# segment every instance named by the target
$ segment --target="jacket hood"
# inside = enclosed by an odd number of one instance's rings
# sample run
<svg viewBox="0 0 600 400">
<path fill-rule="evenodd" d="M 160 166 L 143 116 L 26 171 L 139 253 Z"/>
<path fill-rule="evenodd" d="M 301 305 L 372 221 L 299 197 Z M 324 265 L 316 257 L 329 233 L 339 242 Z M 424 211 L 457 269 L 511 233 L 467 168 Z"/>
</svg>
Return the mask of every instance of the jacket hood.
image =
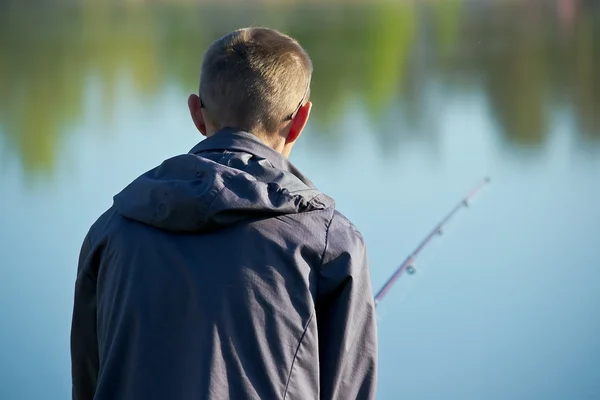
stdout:
<svg viewBox="0 0 600 400">
<path fill-rule="evenodd" d="M 225 128 L 201 142 L 188 153 L 168 159 L 159 166 L 143 174 L 114 197 L 114 207 L 119 214 L 130 219 L 161 229 L 174 232 L 203 232 L 223 228 L 246 220 L 259 219 L 288 214 L 296 214 L 331 207 L 334 201 L 321 193 L 283 156 L 264 144 L 252 134 Z"/>
</svg>

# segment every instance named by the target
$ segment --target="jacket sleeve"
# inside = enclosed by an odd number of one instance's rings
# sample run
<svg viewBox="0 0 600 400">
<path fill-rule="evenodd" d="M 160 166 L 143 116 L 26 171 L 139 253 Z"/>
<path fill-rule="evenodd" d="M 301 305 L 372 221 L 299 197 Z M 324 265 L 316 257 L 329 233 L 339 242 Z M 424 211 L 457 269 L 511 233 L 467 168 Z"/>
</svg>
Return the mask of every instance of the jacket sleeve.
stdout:
<svg viewBox="0 0 600 400">
<path fill-rule="evenodd" d="M 98 348 L 96 328 L 96 278 L 89 268 L 91 248 L 89 237 L 86 237 L 82 246 L 79 259 L 75 289 L 71 331 L 71 361 L 72 383 L 72 400 L 89 400 L 93 399 L 96 387 L 99 363 Z"/>
<path fill-rule="evenodd" d="M 319 339 L 320 398 L 329 400 L 336 399 L 375 399 L 377 380 L 377 332 L 375 308 L 365 245 L 362 236 L 348 220 L 336 211 L 333 216 L 328 229 L 325 251 L 317 285 L 317 303 L 316 308 Z"/>
</svg>

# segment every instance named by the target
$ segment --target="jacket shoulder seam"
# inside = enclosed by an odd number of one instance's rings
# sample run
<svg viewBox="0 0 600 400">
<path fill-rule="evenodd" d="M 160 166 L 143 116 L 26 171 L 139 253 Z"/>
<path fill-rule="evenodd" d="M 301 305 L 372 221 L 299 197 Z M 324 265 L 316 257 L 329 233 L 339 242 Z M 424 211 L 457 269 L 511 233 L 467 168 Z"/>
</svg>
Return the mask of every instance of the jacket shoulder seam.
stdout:
<svg viewBox="0 0 600 400">
<path fill-rule="evenodd" d="M 320 261 L 319 270 L 320 270 L 324 263 L 324 261 L 327 249 L 329 238 L 330 227 L 331 227 L 333 220 L 335 217 L 335 208 L 333 208 L 331 217 L 328 222 L 326 229 L 325 236 L 325 242 L 323 252 L 322 252 Z"/>
</svg>

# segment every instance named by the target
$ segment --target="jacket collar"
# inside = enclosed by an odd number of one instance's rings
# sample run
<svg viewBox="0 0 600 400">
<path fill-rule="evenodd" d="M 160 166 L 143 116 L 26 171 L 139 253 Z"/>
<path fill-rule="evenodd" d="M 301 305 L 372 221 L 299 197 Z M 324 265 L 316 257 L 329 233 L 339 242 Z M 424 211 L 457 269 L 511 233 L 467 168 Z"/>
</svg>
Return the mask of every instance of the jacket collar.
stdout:
<svg viewBox="0 0 600 400">
<path fill-rule="evenodd" d="M 311 181 L 306 177 L 286 158 L 281 154 L 265 144 L 257 137 L 251 133 L 231 128 L 223 128 L 200 142 L 190 150 L 189 154 L 198 154 L 207 151 L 225 150 L 245 152 L 260 158 L 266 159 L 274 168 L 288 172 L 293 174 L 310 188 L 315 188 Z"/>
</svg>

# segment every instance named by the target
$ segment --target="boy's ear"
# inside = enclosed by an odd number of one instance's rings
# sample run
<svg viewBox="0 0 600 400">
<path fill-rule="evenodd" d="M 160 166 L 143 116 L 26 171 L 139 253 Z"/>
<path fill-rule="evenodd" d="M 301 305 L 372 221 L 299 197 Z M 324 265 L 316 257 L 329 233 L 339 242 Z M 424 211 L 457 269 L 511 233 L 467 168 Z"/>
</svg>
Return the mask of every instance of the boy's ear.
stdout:
<svg viewBox="0 0 600 400">
<path fill-rule="evenodd" d="M 198 130 L 203 136 L 207 136 L 207 131 L 205 118 L 203 114 L 203 106 L 199 96 L 195 94 L 191 94 L 188 98 L 188 106 L 190 113 L 192 119 L 195 125 Z"/>
<path fill-rule="evenodd" d="M 307 102 L 299 108 L 296 114 L 292 120 L 291 126 L 288 135 L 286 139 L 286 144 L 292 143 L 296 141 L 300 136 L 306 125 L 308 121 L 312 107 L 312 102 Z"/>
</svg>

